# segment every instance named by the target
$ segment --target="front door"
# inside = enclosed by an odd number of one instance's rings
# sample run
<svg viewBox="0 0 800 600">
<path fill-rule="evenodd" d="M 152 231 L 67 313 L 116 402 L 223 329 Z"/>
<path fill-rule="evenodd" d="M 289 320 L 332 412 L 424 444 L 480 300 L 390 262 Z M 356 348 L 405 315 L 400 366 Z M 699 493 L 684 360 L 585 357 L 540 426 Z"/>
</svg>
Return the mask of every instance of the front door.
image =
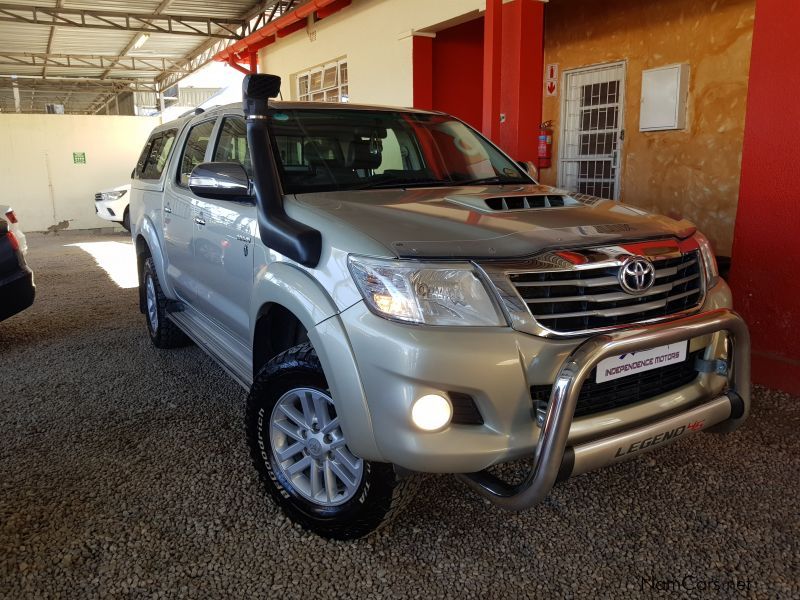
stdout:
<svg viewBox="0 0 800 600">
<path fill-rule="evenodd" d="M 559 157 L 559 186 L 571 191 L 611 199 L 620 199 L 620 167 L 623 136 L 623 115 L 625 72 L 625 63 L 610 64 L 565 72 Z"/>
<path fill-rule="evenodd" d="M 165 248 L 167 254 L 168 276 L 181 300 L 193 305 L 197 289 L 196 279 L 198 274 L 195 259 L 193 241 L 197 218 L 197 198 L 188 187 L 189 174 L 196 165 L 204 161 L 215 122 L 213 118 L 192 126 L 185 138 L 181 148 L 175 149 L 180 152 L 177 169 L 173 177 L 167 181 L 164 191 L 163 220 Z"/>
<path fill-rule="evenodd" d="M 254 273 L 253 242 L 257 235 L 257 220 L 255 202 L 211 199 L 198 199 L 194 240 L 195 262 L 203 277 L 198 276 L 196 302 L 199 310 L 246 346 L 250 346 L 250 304 Z M 240 162 L 248 174 L 252 174 L 247 145 L 245 120 L 239 115 L 225 115 L 222 120 L 211 157 L 213 162 Z"/>
</svg>

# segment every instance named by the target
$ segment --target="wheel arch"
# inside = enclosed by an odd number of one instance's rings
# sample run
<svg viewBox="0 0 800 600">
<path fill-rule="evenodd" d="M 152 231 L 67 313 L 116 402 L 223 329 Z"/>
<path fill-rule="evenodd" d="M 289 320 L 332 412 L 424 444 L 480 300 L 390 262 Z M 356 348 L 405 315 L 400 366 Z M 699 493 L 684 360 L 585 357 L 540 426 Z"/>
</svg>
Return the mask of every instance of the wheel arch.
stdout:
<svg viewBox="0 0 800 600">
<path fill-rule="evenodd" d="M 161 286 L 167 296 L 174 298 L 174 292 L 166 275 L 166 269 L 165 256 L 157 233 L 157 229 L 146 215 L 141 221 L 141 225 L 135 233 L 135 248 L 137 259 L 137 271 L 139 279 L 139 296 L 140 310 L 144 313 L 144 299 L 142 281 L 143 265 L 147 257 L 152 257 Z"/>
<path fill-rule="evenodd" d="M 337 407 L 346 438 L 353 441 L 351 448 L 358 455 L 369 460 L 384 461 L 374 437 L 370 413 L 354 353 L 342 322 L 338 315 L 340 311 L 325 290 L 305 271 L 290 264 L 278 262 L 258 273 L 251 304 L 254 308 L 251 318 L 253 369 L 254 378 L 267 361 L 286 348 L 277 349 L 270 328 L 280 321 L 284 329 L 279 331 L 291 331 L 294 323 L 305 328 L 308 340 L 315 349 Z"/>
</svg>

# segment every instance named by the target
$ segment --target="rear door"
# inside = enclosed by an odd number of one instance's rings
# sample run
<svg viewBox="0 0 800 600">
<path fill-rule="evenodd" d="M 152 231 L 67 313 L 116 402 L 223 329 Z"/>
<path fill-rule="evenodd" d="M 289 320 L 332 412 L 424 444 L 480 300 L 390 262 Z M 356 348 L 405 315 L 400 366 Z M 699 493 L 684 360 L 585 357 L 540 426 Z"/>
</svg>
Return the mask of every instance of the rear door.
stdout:
<svg viewBox="0 0 800 600">
<path fill-rule="evenodd" d="M 204 162 L 209 151 L 209 144 L 216 121 L 216 116 L 191 124 L 179 143 L 179 147 L 175 150 L 179 153 L 174 162 L 175 168 L 168 178 L 164 189 L 163 202 L 163 229 L 165 249 L 167 256 L 167 274 L 174 290 L 181 300 L 194 306 L 197 290 L 197 277 L 202 274 L 202 268 L 195 265 L 194 235 L 197 222 L 202 221 L 202 216 L 198 211 L 198 198 L 188 188 L 189 175 L 196 165 Z"/>
<path fill-rule="evenodd" d="M 202 269 L 202 277 L 197 277 L 197 308 L 239 341 L 248 346 L 250 342 L 250 326 L 249 309 L 253 280 L 253 240 L 256 234 L 256 208 L 254 202 L 197 198 L 196 202 L 202 222 L 195 225 L 195 258 L 198 268 Z M 222 118 L 211 154 L 211 160 L 217 162 L 239 162 L 244 168 L 252 178 L 252 168 L 249 156 L 244 117 L 234 114 L 227 114 Z"/>
</svg>

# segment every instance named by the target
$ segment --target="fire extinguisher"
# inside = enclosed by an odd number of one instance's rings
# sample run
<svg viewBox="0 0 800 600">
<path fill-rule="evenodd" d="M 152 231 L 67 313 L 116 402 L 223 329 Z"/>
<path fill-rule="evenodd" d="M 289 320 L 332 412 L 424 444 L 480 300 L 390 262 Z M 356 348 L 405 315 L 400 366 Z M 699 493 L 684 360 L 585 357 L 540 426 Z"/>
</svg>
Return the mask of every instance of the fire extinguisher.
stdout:
<svg viewBox="0 0 800 600">
<path fill-rule="evenodd" d="M 540 125 L 538 140 L 538 153 L 537 151 L 538 165 L 539 169 L 550 168 L 552 161 L 552 154 L 553 134 L 552 121 L 546 121 Z"/>
</svg>

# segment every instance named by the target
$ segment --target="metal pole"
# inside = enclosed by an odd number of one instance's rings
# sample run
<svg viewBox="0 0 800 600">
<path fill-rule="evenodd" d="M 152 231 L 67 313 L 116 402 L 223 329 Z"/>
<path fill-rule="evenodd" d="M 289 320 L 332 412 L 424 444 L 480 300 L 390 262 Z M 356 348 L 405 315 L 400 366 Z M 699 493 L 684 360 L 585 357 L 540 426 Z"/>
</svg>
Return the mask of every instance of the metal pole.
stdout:
<svg viewBox="0 0 800 600">
<path fill-rule="evenodd" d="M 12 84 L 13 94 L 15 106 L 15 110 L 17 113 L 21 113 L 20 97 L 19 93 L 19 89 L 16 76 L 12 76 Z"/>
</svg>

